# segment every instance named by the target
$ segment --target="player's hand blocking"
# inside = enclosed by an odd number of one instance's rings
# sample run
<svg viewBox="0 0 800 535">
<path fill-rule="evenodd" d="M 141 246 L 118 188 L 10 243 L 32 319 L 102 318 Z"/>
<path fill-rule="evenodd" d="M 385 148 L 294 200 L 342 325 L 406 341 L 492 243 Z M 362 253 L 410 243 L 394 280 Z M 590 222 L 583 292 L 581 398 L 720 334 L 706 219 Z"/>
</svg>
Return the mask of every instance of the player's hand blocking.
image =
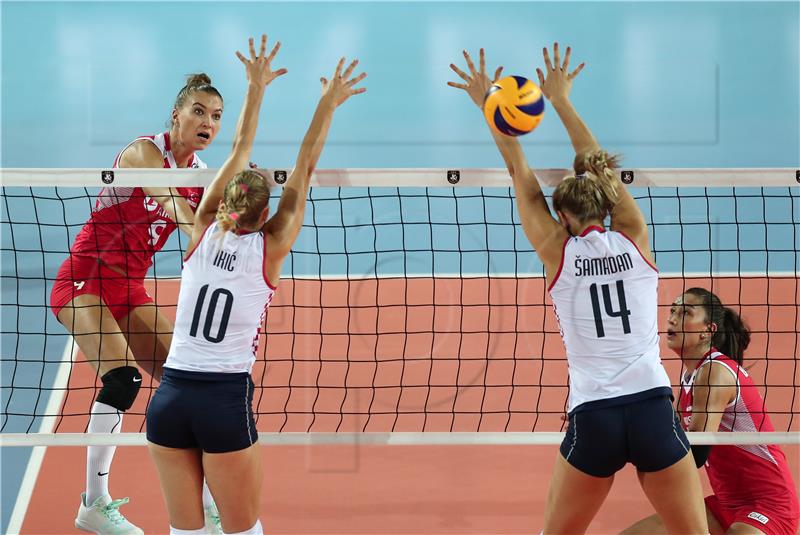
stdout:
<svg viewBox="0 0 800 535">
<path fill-rule="evenodd" d="M 493 83 L 499 79 L 503 69 L 502 65 L 497 68 L 492 79 L 489 79 L 486 73 L 484 48 L 481 48 L 479 52 L 479 68 L 477 71 L 470 56 L 465 49 L 463 52 L 470 74 L 465 73 L 454 64 L 450 63 L 450 68 L 467 83 L 465 84 L 453 82 L 448 82 L 448 85 L 452 87 L 465 90 L 476 105 L 482 109 L 487 92 Z"/>
<path fill-rule="evenodd" d="M 287 69 L 283 68 L 276 70 L 272 70 L 271 63 L 281 46 L 280 40 L 277 42 L 267 57 L 265 56 L 267 39 L 266 34 L 262 34 L 259 55 L 255 55 L 254 40 L 251 36 L 249 40 L 250 59 L 245 58 L 239 51 L 236 51 L 236 55 L 245 66 L 248 80 L 250 83 L 265 87 L 276 78 L 288 72 Z"/>
<path fill-rule="evenodd" d="M 363 72 L 354 78 L 351 78 L 353 72 L 358 63 L 358 59 L 353 60 L 342 74 L 342 68 L 346 59 L 343 56 L 339 61 L 335 70 L 334 76 L 330 80 L 321 76 L 320 81 L 322 85 L 322 97 L 330 97 L 336 108 L 347 100 L 350 96 L 357 94 L 364 93 L 367 88 L 354 88 L 355 85 L 366 77 L 366 73 Z"/>
<path fill-rule="evenodd" d="M 585 62 L 580 64 L 571 74 L 568 70 L 571 52 L 571 48 L 567 47 L 563 62 L 561 61 L 558 43 L 554 43 L 553 50 L 553 62 L 551 62 L 550 56 L 547 48 L 543 48 L 543 55 L 545 63 L 546 73 L 543 73 L 541 69 L 537 67 L 537 73 L 541 90 L 550 101 L 568 98 L 571 91 L 572 82 L 582 70 L 585 66 Z"/>
</svg>

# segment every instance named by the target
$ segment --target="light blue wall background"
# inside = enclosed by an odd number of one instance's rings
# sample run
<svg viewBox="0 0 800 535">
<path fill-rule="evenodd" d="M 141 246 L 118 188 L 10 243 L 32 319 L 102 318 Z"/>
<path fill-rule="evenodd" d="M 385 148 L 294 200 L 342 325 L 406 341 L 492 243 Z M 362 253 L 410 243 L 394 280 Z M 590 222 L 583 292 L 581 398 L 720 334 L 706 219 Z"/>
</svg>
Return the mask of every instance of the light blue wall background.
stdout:
<svg viewBox="0 0 800 535">
<path fill-rule="evenodd" d="M 556 40 L 573 45 L 575 60 L 589 64 L 574 86 L 574 101 L 603 144 L 623 153 L 632 167 L 702 167 L 795 166 L 800 160 L 800 124 L 798 3 L 736 2 L 283 2 L 279 3 L 233 2 L 64 2 L 2 2 L 3 167 L 87 167 L 109 165 L 117 151 L 134 136 L 159 130 L 170 114 L 172 103 L 186 73 L 205 70 L 226 98 L 224 125 L 216 144 L 202 156 L 217 166 L 227 152 L 244 90 L 244 73 L 233 51 L 245 49 L 247 37 L 265 32 L 284 43 L 277 62 L 291 72 L 268 89 L 255 157 L 267 166 L 290 166 L 317 99 L 319 77 L 332 71 L 339 56 L 358 57 L 368 74 L 366 94 L 338 111 L 321 167 L 448 167 L 455 162 L 464 167 L 498 166 L 500 161 L 478 113 L 464 95 L 444 84 L 455 78 L 447 64 L 461 61 L 460 50 L 486 47 L 490 65 L 504 64 L 506 72 L 534 77 L 534 68 L 541 65 L 541 47 Z M 564 166 L 571 154 L 562 128 L 551 110 L 540 129 L 524 141 L 533 164 L 545 167 Z"/>
<path fill-rule="evenodd" d="M 460 51 L 487 48 L 489 66 L 504 65 L 506 73 L 534 77 L 543 46 L 556 40 L 574 47 L 574 64 L 585 60 L 588 65 L 575 84 L 572 99 L 603 145 L 625 155 L 628 167 L 794 167 L 800 165 L 800 6 L 798 2 L 190 2 L 1 2 L 2 77 L 0 163 L 1 167 L 106 167 L 133 136 L 162 131 L 184 74 L 201 70 L 210 74 L 227 102 L 221 134 L 202 156 L 212 168 L 220 165 L 227 153 L 244 91 L 244 72 L 233 51 L 245 50 L 247 37 L 265 32 L 284 43 L 276 64 L 291 71 L 268 89 L 253 160 L 266 167 L 291 167 L 319 94 L 318 78 L 331 72 L 340 55 L 360 58 L 369 92 L 350 101 L 338 111 L 319 167 L 498 167 L 502 164 L 482 119 L 466 95 L 445 85 L 456 77 L 447 67 L 452 60 L 463 66 Z M 290 273 L 396 273 L 406 269 L 419 273 L 534 272 L 541 269 L 519 229 L 507 225 L 518 220 L 509 191 L 438 190 L 425 197 L 398 198 L 392 190 L 373 190 L 373 207 L 364 199 L 345 202 L 353 209 L 340 213 L 338 196 L 366 196 L 366 190 L 315 191 L 307 224 L 286 269 Z M 79 194 L 78 190 L 37 189 L 38 201 L 10 196 L 30 191 L 5 189 L 2 210 L 2 412 L 6 432 L 38 428 L 38 420 L 8 413 L 31 414 L 37 405 L 37 390 L 10 390 L 13 373 L 15 387 L 50 384 L 61 354 L 64 330 L 41 305 L 47 301 L 49 282 L 91 206 L 85 197 L 62 203 L 57 197 Z M 711 190 L 680 190 L 680 226 L 676 190 L 636 191 L 651 222 L 659 264 L 665 271 L 798 271 L 798 189 L 782 188 L 763 198 L 758 190 Z M 533 166 L 566 167 L 573 153 L 556 115 L 549 109 L 540 128 L 521 140 Z M 29 451 L 2 451 L 2 525 L 4 533 Z M 176 274 L 180 244 L 174 238 L 157 261 L 160 274 Z M 322 227 L 399 220 L 401 212 L 407 227 L 392 225 L 343 232 Z M 374 243 L 381 249 L 429 249 L 408 260 L 401 253 L 374 253 Z M 415 230 L 414 221 L 434 222 L 434 238 Z M 19 363 L 16 355 L 44 355 L 47 362 Z M 462 227 L 460 236 L 452 224 L 457 210 Z M 53 251 L 47 254 L 21 252 L 25 248 Z"/>
</svg>

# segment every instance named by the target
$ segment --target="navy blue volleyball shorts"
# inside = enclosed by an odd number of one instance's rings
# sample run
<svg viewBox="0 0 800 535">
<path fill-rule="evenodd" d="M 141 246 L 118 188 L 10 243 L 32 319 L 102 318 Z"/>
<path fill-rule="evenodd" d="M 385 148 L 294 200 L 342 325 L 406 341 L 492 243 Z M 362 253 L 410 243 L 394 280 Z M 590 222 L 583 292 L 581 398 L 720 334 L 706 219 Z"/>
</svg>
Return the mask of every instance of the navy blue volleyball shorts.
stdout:
<svg viewBox="0 0 800 535">
<path fill-rule="evenodd" d="M 570 414 L 566 435 L 560 447 L 561 454 L 572 466 L 589 475 L 597 477 L 610 477 L 630 462 L 641 472 L 654 472 L 670 467 L 689 453 L 690 447 L 688 439 L 680 425 L 679 418 L 672 405 L 672 395 L 658 394 L 641 400 L 642 395 L 622 396 L 635 400 L 616 405 L 613 400 L 603 400 L 582 405 Z"/>
<path fill-rule="evenodd" d="M 252 405 L 254 385 L 249 373 L 209 373 L 178 370 L 165 367 L 161 383 L 150 402 L 147 412 L 147 440 L 158 445 L 173 448 L 198 448 L 209 453 L 224 453 L 245 449 L 257 442 L 257 433 L 253 416 Z"/>
</svg>

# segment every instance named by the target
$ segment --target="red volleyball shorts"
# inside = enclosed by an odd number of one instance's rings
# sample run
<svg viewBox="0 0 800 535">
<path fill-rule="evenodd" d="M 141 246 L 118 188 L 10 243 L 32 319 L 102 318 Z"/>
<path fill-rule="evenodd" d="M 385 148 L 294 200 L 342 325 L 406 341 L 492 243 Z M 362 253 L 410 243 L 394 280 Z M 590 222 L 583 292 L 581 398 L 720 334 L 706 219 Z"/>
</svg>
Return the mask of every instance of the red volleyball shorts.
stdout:
<svg viewBox="0 0 800 535">
<path fill-rule="evenodd" d="M 81 295 L 97 295 L 109 309 L 114 318 L 118 321 L 128 315 L 133 308 L 154 302 L 144 287 L 143 278 L 132 279 L 125 275 L 116 272 L 100 262 L 97 258 L 70 255 L 65 261 L 60 268 L 51 291 L 50 306 L 54 314 L 58 317 L 59 312 L 74 299 Z"/>
<path fill-rule="evenodd" d="M 798 520 L 797 514 L 773 506 L 761 504 L 754 504 L 744 507 L 730 508 L 720 502 L 716 495 L 712 495 L 705 498 L 705 502 L 708 509 L 726 531 L 735 523 L 742 523 L 750 525 L 769 535 L 793 535 L 797 534 Z"/>
</svg>

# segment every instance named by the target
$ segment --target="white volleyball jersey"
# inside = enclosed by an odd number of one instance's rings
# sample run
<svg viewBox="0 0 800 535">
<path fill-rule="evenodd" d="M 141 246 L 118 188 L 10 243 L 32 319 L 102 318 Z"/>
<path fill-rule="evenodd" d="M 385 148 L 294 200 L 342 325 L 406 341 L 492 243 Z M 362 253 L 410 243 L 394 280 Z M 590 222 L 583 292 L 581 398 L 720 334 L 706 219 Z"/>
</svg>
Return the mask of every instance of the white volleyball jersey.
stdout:
<svg viewBox="0 0 800 535">
<path fill-rule="evenodd" d="M 275 290 L 267 280 L 265 269 L 265 235 L 260 232 L 241 235 L 220 231 L 215 220 L 206 230 L 193 250 L 188 253 L 183 267 L 173 339 L 165 365 L 169 368 L 199 372 L 221 372 L 225 373 L 250 372 L 255 359 L 260 328 Z"/>
<path fill-rule="evenodd" d="M 657 296 L 658 278 L 657 269 L 645 259 L 635 244 L 624 234 L 592 225 L 581 234 L 565 241 L 561 265 L 549 288 L 566 350 L 570 381 L 569 412 L 584 403 L 633 394 L 660 387 L 670 387 L 670 381 L 660 359 L 657 320 Z"/>
</svg>

